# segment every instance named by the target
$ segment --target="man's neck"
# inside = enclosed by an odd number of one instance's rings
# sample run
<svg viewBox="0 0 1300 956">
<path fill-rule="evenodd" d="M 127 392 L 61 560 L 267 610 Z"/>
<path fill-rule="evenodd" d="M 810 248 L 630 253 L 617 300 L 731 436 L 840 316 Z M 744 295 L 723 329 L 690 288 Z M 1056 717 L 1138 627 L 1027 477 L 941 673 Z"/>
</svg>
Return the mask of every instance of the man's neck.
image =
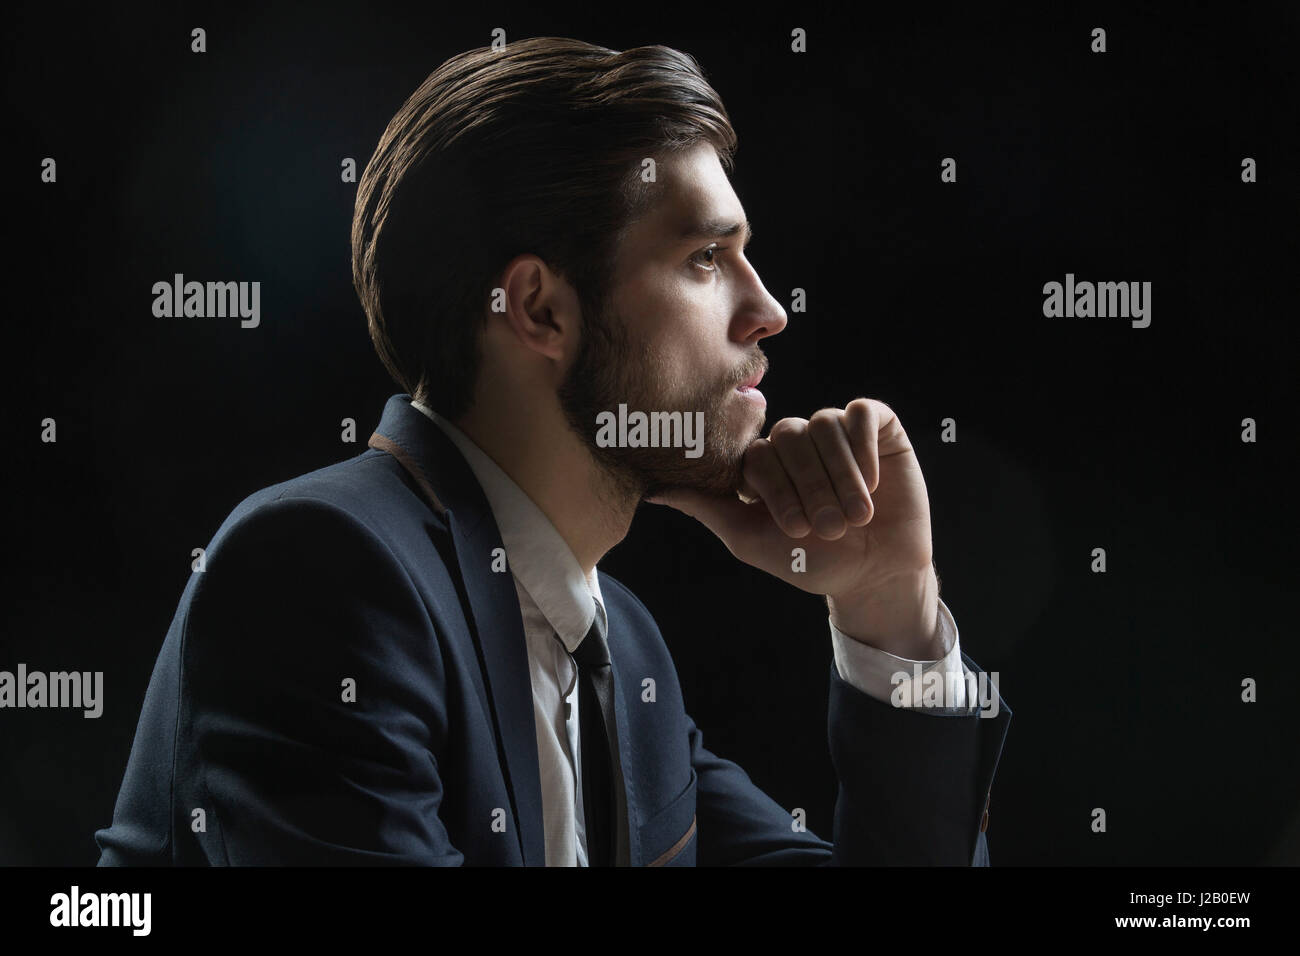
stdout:
<svg viewBox="0 0 1300 956">
<path fill-rule="evenodd" d="M 498 414 L 476 407 L 453 423 L 482 450 L 533 500 L 568 544 L 584 573 L 590 575 L 598 561 L 626 536 L 638 503 L 636 493 L 620 485 L 599 467 L 579 438 L 561 421 L 541 415 Z"/>
</svg>

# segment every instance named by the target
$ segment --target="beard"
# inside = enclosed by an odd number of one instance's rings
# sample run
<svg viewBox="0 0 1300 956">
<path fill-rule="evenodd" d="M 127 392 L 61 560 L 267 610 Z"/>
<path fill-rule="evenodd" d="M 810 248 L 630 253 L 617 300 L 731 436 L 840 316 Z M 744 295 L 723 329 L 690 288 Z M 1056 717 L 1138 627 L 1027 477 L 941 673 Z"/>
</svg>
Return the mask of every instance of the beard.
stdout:
<svg viewBox="0 0 1300 956">
<path fill-rule="evenodd" d="M 736 396 L 735 387 L 767 367 L 766 357 L 756 346 L 749 360 L 734 371 L 709 381 L 683 381 L 682 371 L 666 367 L 663 357 L 650 350 L 644 342 L 633 341 L 622 318 L 603 306 L 594 310 L 594 319 L 585 323 L 577 358 L 556 393 L 571 429 L 579 436 L 619 497 L 636 501 L 673 489 L 687 488 L 715 495 L 732 495 L 741 489 L 743 454 L 750 443 L 759 436 L 765 418 L 761 410 Z M 620 402 L 630 411 L 681 411 L 684 419 L 703 411 L 704 433 L 700 458 L 686 458 L 682 447 L 601 447 L 596 440 L 598 415 L 603 412 L 617 413 Z"/>
</svg>

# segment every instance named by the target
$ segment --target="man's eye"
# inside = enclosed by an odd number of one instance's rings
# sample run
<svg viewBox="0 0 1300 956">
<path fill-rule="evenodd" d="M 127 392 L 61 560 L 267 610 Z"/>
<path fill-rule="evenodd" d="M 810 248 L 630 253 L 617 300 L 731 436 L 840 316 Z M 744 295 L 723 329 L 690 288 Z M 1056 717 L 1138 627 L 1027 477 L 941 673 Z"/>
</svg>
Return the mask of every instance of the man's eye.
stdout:
<svg viewBox="0 0 1300 956">
<path fill-rule="evenodd" d="M 692 261 L 697 262 L 704 261 L 708 267 L 702 266 L 703 271 L 710 272 L 717 271 L 716 266 L 716 258 L 712 258 L 705 260 L 700 259 L 706 255 L 715 255 L 723 250 L 724 247 L 710 246 L 697 253 L 692 257 Z"/>
</svg>

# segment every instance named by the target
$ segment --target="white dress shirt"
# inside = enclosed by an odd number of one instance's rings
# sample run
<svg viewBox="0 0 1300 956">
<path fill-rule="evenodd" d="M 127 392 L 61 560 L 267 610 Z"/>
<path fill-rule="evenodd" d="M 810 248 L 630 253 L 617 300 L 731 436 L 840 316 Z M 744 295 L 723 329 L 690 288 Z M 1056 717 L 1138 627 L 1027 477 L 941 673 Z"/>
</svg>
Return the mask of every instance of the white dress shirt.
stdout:
<svg viewBox="0 0 1300 956">
<path fill-rule="evenodd" d="M 596 570 L 586 576 L 565 540 L 533 500 L 483 451 L 456 426 L 414 400 L 411 404 L 438 425 L 460 450 L 482 488 L 499 530 L 519 600 L 530 665 L 545 833 L 546 865 L 551 866 L 587 866 L 582 798 L 576 667 L 571 655 L 599 616 L 601 633 L 607 633 L 607 623 Z M 915 663 L 920 663 L 923 676 L 937 670 L 954 693 L 953 707 L 965 707 L 965 667 L 961 660 L 956 624 L 945 604 L 939 600 L 939 619 L 948 653 L 938 661 L 913 662 L 852 639 L 830 624 L 836 670 L 847 683 L 875 698 L 889 703 L 895 686 L 890 677 L 901 670 L 913 676 Z M 922 713 L 940 716 L 954 713 L 952 709 L 922 708 Z"/>
</svg>

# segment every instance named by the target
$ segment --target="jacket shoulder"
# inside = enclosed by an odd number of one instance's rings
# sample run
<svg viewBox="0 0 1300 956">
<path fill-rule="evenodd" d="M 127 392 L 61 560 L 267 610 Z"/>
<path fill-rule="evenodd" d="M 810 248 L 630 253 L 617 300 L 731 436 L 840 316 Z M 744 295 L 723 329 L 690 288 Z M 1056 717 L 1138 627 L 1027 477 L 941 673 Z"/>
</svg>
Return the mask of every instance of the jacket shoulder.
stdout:
<svg viewBox="0 0 1300 956">
<path fill-rule="evenodd" d="M 388 541 L 421 527 L 421 518 L 433 525 L 445 527 L 441 519 L 429 507 L 398 462 L 386 452 L 369 449 L 362 454 L 262 488 L 248 495 L 233 508 L 214 535 L 210 548 L 249 524 L 257 524 L 274 513 L 301 508 L 344 514 L 376 536 Z"/>
</svg>

